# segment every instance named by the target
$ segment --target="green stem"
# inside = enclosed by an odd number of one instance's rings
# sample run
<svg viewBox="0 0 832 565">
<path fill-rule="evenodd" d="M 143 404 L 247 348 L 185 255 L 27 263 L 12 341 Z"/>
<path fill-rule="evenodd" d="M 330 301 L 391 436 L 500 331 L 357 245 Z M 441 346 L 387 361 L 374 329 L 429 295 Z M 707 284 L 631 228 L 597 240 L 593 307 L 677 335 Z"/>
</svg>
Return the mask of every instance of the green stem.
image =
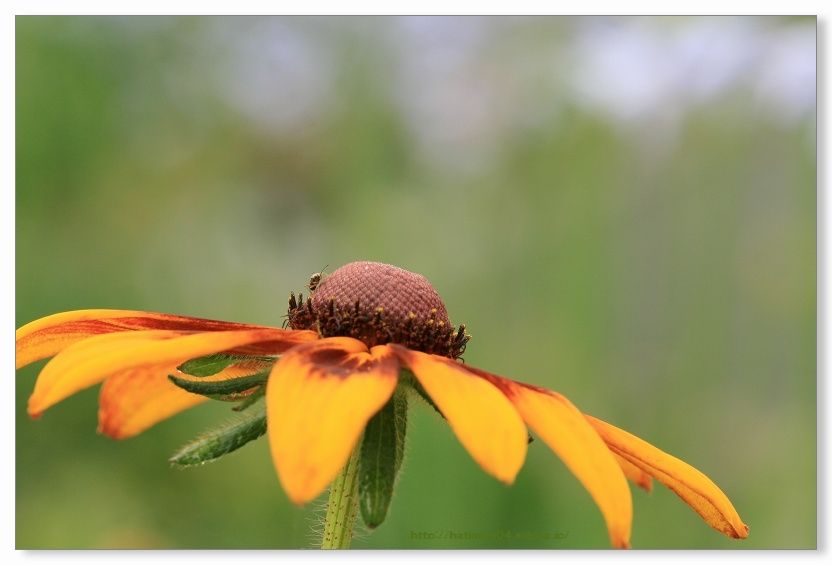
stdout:
<svg viewBox="0 0 832 565">
<path fill-rule="evenodd" d="M 346 464 L 339 474 L 332 483 L 328 500 L 321 549 L 348 549 L 351 543 L 357 507 L 358 495 L 358 476 L 360 443 L 354 450 Z"/>
</svg>

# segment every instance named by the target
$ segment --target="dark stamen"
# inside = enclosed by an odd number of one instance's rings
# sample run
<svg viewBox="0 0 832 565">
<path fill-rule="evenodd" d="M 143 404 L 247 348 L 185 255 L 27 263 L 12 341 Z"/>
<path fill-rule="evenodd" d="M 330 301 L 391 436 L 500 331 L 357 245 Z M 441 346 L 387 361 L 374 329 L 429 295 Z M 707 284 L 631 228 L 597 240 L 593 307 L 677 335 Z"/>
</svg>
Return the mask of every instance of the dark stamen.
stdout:
<svg viewBox="0 0 832 565">
<path fill-rule="evenodd" d="M 294 329 L 316 329 L 322 337 L 347 336 L 363 341 L 368 346 L 390 343 L 398 343 L 415 350 L 456 358 L 462 354 L 470 337 L 465 331 L 464 324 L 455 329 L 448 317 L 446 308 L 438 294 L 423 276 L 387 264 L 368 262 L 354 262 L 341 267 L 325 278 L 313 276 L 309 279 L 315 283 L 308 286 L 311 296 L 304 301 L 302 293 L 296 301 L 294 293 L 290 293 L 288 317 L 289 326 Z"/>
</svg>

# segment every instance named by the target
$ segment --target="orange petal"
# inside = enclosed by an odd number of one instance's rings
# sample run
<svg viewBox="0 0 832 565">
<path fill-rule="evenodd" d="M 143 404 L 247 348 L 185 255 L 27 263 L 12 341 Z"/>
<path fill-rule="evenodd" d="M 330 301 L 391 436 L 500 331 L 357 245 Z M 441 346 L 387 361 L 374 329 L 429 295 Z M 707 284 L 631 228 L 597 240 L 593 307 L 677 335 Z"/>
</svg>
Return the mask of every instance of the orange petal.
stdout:
<svg viewBox="0 0 832 565">
<path fill-rule="evenodd" d="M 516 410 L 501 391 L 486 380 L 467 370 L 466 366 L 444 357 L 413 351 L 399 345 L 392 345 L 400 360 L 410 368 L 419 382 L 447 420 L 454 433 L 480 466 L 498 479 L 509 484 L 513 482 L 525 459 L 528 441 L 527 430 Z"/>
<path fill-rule="evenodd" d="M 587 419 L 600 435 L 612 451 L 652 476 L 672 490 L 697 512 L 709 525 L 728 536 L 735 538 L 747 538 L 749 528 L 742 521 L 727 496 L 704 474 L 681 460 L 666 453 L 637 437 L 614 426 L 590 416 L 586 415 Z"/>
<path fill-rule="evenodd" d="M 652 492 L 652 477 L 647 473 L 634 465 L 614 452 L 612 452 L 615 459 L 621 468 L 625 476 L 636 485 L 648 492 Z"/>
<path fill-rule="evenodd" d="M 632 499 L 624 474 L 604 442 L 584 418 L 583 414 L 567 399 L 558 393 L 545 389 L 523 384 L 470 367 L 465 367 L 498 386 L 514 405 L 524 420 L 547 445 L 558 455 L 581 482 L 593 498 L 603 514 L 613 547 L 629 547 L 632 519 Z"/>
<path fill-rule="evenodd" d="M 281 484 L 292 502 L 302 504 L 314 499 L 331 481 L 344 465 L 359 439 L 368 421 L 390 398 L 397 384 L 399 365 L 388 346 L 376 346 L 370 350 L 360 341 L 346 337 L 333 337 L 295 347 L 280 358 L 274 367 L 267 383 L 266 396 L 269 441 L 273 459 Z"/>
<path fill-rule="evenodd" d="M 205 397 L 185 391 L 171 383 L 166 375 L 175 373 L 175 364 L 133 368 L 119 372 L 106 380 L 101 387 L 99 399 L 99 433 L 115 439 L 123 439 L 137 435 L 158 422 L 209 399 Z"/>
<path fill-rule="evenodd" d="M 181 362 L 171 364 L 139 367 L 120 372 L 106 379 L 101 388 L 99 400 L 99 432 L 114 439 L 123 439 L 137 435 L 155 424 L 184 410 L 208 400 L 205 396 L 187 392 L 170 382 L 167 375 L 174 374 L 182 378 L 190 378 L 175 369 Z M 217 381 L 256 373 L 268 367 L 268 362 L 248 360 L 230 367 L 215 375 L 200 378 L 201 381 Z"/>
<path fill-rule="evenodd" d="M 44 410 L 78 391 L 102 381 L 106 378 L 124 371 L 144 366 L 164 365 L 245 345 L 274 339 L 284 330 L 267 328 L 250 330 L 207 332 L 183 335 L 176 331 L 160 330 L 122 332 L 93 336 L 69 346 L 48 363 L 40 373 L 29 401 L 28 410 L 31 416 L 38 417 Z"/>
<path fill-rule="evenodd" d="M 65 312 L 52 315 L 30 322 L 16 331 L 16 367 L 20 368 L 32 362 L 52 356 L 74 343 L 95 335 L 134 330 L 220 331 L 255 329 L 264 329 L 268 327 L 159 313 L 129 310 L 93 309 Z M 301 341 L 307 341 L 318 338 L 316 332 L 284 330 L 283 338 L 292 338 L 290 346 Z"/>
</svg>

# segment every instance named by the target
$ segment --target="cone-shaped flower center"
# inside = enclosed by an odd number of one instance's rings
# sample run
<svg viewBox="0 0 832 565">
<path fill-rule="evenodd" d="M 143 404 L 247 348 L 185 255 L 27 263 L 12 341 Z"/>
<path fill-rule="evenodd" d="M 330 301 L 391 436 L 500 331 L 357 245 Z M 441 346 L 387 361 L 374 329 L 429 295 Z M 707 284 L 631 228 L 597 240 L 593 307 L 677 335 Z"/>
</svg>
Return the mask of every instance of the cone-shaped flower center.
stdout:
<svg viewBox="0 0 832 565">
<path fill-rule="evenodd" d="M 388 264 L 360 261 L 342 266 L 324 278 L 313 274 L 310 286 L 311 296 L 307 301 L 298 303 L 291 296 L 289 308 L 289 324 L 294 329 L 315 329 L 324 337 L 347 336 L 359 339 L 369 346 L 390 343 L 398 343 L 413 349 L 455 358 L 462 354 L 468 338 L 462 324 L 456 332 L 450 321 L 443 301 L 427 279 L 421 275 Z"/>
</svg>

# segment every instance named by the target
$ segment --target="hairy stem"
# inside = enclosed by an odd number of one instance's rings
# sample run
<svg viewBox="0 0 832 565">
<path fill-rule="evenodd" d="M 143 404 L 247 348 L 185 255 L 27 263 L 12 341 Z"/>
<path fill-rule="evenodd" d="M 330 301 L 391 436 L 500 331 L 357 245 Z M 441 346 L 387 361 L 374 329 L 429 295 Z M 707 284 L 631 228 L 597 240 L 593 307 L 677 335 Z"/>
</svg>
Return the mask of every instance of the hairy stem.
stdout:
<svg viewBox="0 0 832 565">
<path fill-rule="evenodd" d="M 348 549 L 351 543 L 358 501 L 358 476 L 360 443 L 354 450 L 346 464 L 332 484 L 327 505 L 321 549 Z"/>
</svg>

